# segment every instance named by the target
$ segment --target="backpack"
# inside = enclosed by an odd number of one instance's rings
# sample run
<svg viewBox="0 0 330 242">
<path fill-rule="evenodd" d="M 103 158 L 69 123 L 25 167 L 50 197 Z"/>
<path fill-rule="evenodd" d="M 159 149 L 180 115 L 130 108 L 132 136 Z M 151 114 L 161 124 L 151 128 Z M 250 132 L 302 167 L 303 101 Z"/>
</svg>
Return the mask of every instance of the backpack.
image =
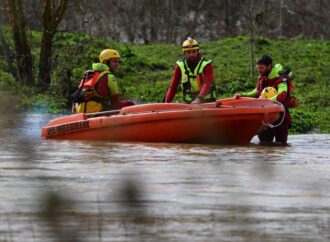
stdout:
<svg viewBox="0 0 330 242">
<path fill-rule="evenodd" d="M 294 87 L 292 81 L 292 72 L 290 68 L 286 68 L 288 69 L 285 69 L 279 73 L 281 79 L 287 82 L 288 88 L 288 96 L 287 101 L 289 109 L 290 108 L 294 108 L 298 106 L 298 102 L 297 98 L 293 95 Z"/>
<path fill-rule="evenodd" d="M 84 73 L 77 90 L 73 93 L 72 98 L 74 103 L 81 103 L 90 100 L 92 96 L 97 95 L 95 91 L 94 87 L 98 80 L 104 75 L 108 73 L 108 71 L 100 72 L 95 71 L 91 70 L 89 70 Z M 86 93 L 91 93 L 91 94 L 86 97 Z"/>
</svg>

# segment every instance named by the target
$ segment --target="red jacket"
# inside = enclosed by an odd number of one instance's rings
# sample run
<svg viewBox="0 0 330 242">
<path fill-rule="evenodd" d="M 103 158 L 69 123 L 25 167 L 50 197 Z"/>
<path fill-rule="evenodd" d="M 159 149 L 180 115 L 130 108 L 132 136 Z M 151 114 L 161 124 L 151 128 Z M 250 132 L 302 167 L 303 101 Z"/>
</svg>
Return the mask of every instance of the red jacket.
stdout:
<svg viewBox="0 0 330 242">
<path fill-rule="evenodd" d="M 121 95 L 117 94 L 110 96 L 111 92 L 110 88 L 108 86 L 108 75 L 105 75 L 101 77 L 95 85 L 95 91 L 100 95 L 104 97 L 109 97 L 109 100 L 110 100 L 112 110 L 113 109 L 120 109 L 124 107 L 134 105 L 134 102 L 130 100 L 124 100 L 120 101 L 120 96 Z"/>
</svg>

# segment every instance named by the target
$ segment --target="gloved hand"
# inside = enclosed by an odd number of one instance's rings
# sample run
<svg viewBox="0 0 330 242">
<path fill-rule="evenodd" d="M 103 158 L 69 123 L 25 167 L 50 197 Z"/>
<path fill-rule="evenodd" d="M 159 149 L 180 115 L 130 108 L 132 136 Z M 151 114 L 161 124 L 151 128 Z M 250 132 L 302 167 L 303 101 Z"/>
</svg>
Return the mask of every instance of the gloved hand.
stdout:
<svg viewBox="0 0 330 242">
<path fill-rule="evenodd" d="M 237 99 L 241 98 L 243 96 L 239 93 L 238 93 L 234 95 L 234 98 Z"/>
<path fill-rule="evenodd" d="M 195 100 L 190 103 L 193 104 L 199 104 L 203 103 L 204 100 L 202 96 L 197 96 Z"/>
</svg>

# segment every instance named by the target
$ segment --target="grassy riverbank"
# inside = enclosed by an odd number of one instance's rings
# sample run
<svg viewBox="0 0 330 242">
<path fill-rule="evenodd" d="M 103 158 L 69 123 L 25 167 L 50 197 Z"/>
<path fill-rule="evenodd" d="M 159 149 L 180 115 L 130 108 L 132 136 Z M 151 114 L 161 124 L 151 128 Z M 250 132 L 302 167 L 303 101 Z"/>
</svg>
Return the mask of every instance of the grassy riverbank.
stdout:
<svg viewBox="0 0 330 242">
<path fill-rule="evenodd" d="M 46 93 L 40 93 L 34 88 L 27 88 L 15 82 L 10 74 L 6 72 L 7 64 L 2 56 L 0 63 L 0 88 L 8 93 L 12 88 L 22 90 L 18 96 L 15 90 L 14 103 L 22 103 L 24 107 L 37 111 L 48 112 L 61 112 L 69 107 L 69 97 L 79 82 L 84 71 L 91 68 L 91 63 L 97 61 L 99 52 L 105 48 L 111 48 L 118 49 L 122 56 L 122 65 L 117 75 L 119 79 L 121 90 L 124 96 L 132 98 L 139 103 L 154 102 L 161 102 L 167 90 L 176 60 L 182 57 L 180 46 L 168 44 L 134 45 L 119 43 L 89 36 L 66 33 L 58 33 L 54 43 L 54 57 L 52 77 L 52 89 Z M 294 74 L 295 95 L 299 100 L 300 106 L 292 111 L 294 122 L 294 128 L 290 132 L 295 133 L 317 132 L 330 133 L 330 125 L 328 121 L 330 114 L 330 99 L 327 94 L 330 81 L 330 41 L 302 40 L 273 40 L 258 38 L 255 45 L 255 57 L 265 54 L 272 55 L 274 61 L 292 69 Z M 219 98 L 231 96 L 237 92 L 252 90 L 255 85 L 255 79 L 250 81 L 249 39 L 245 37 L 236 37 L 201 43 L 201 51 L 205 57 L 213 60 L 218 94 Z M 36 68 L 38 64 L 37 59 L 39 51 L 38 44 L 40 40 L 40 33 L 31 31 L 30 36 Z M 9 31 L 5 31 L 10 44 L 12 44 Z"/>
</svg>

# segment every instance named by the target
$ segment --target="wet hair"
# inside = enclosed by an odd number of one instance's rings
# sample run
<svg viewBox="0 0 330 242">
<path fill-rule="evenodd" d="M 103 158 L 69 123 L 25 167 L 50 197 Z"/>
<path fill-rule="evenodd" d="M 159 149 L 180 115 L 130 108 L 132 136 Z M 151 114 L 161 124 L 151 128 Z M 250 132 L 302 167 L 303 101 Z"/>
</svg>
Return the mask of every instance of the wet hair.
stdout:
<svg viewBox="0 0 330 242">
<path fill-rule="evenodd" d="M 271 57 L 267 55 L 265 55 L 261 56 L 257 61 L 257 64 L 263 64 L 267 66 L 272 65 L 272 59 Z"/>
</svg>

